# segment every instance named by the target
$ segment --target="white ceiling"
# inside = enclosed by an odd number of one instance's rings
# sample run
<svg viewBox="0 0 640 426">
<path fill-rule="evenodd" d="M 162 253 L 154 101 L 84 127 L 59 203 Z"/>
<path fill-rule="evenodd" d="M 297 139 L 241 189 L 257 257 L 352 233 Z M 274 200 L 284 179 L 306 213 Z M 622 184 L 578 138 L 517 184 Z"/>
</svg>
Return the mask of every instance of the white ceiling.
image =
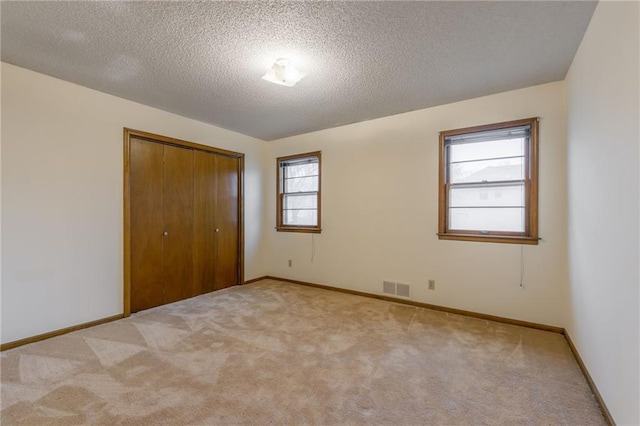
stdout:
<svg viewBox="0 0 640 426">
<path fill-rule="evenodd" d="M 268 141 L 298 134 L 563 79 L 579 46 L 596 4 L 590 1 L 404 2 L 263 2 L 259 1 L 239 2 L 47 2 L 1 1 L 1 56 L 3 61 Z M 280 56 L 291 60 L 309 75 L 293 88 L 275 85 L 260 78 Z"/>
</svg>

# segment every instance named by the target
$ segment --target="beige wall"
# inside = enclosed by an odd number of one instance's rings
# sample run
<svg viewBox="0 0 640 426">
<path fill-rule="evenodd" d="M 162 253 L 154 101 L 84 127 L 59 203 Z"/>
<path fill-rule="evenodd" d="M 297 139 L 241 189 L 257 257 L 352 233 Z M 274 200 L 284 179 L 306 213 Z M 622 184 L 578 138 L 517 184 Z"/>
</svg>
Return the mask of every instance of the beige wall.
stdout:
<svg viewBox="0 0 640 426">
<path fill-rule="evenodd" d="M 2 80 L 2 342 L 7 342 L 80 323 L 122 313 L 123 273 L 123 126 L 246 153 L 245 184 L 246 229 L 245 246 L 245 275 L 247 279 L 266 274 L 265 265 L 262 257 L 263 167 L 266 146 L 263 141 L 228 131 L 3 63 Z"/>
<path fill-rule="evenodd" d="M 413 300 L 489 314 L 559 326 L 563 319 L 563 292 L 567 282 L 566 255 L 566 123 L 564 82 L 558 82 L 510 92 L 269 142 L 270 156 L 266 165 L 266 175 L 272 183 L 267 192 L 267 216 L 269 256 L 268 269 L 270 275 L 307 281 L 382 295 L 383 279 L 411 284 Z M 540 116 L 540 234 L 543 239 L 538 246 L 450 241 L 441 241 L 437 239 L 438 189 L 438 131 L 524 118 Z M 275 157 L 322 149 L 322 233 L 317 235 L 275 232 Z M 520 288 L 521 248 L 524 254 L 524 288 Z M 436 291 L 427 290 L 428 279 L 436 279 Z M 311 263 L 312 243 L 315 242 L 315 257 Z M 293 260 L 293 267 L 288 268 L 287 259 Z"/>
<path fill-rule="evenodd" d="M 639 152 L 640 137 L 639 80 L 639 37 L 640 8 L 637 2 L 600 2 L 570 70 L 567 80 L 568 106 L 568 184 L 570 285 L 568 291 L 566 327 L 614 418 L 618 425 L 636 425 L 640 424 L 639 403 L 639 307 L 640 265 Z"/>
</svg>

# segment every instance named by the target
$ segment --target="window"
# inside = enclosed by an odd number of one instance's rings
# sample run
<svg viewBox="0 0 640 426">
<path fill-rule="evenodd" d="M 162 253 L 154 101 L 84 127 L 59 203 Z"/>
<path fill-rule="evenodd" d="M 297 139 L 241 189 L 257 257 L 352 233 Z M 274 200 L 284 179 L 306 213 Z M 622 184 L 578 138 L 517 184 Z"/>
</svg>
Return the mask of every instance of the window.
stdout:
<svg viewBox="0 0 640 426">
<path fill-rule="evenodd" d="M 321 162 L 321 151 L 277 158 L 277 183 L 278 187 L 277 208 L 277 224 L 276 229 L 280 231 L 321 233 L 320 218 Z"/>
<path fill-rule="evenodd" d="M 538 244 L 537 206 L 538 198 L 538 118 L 532 118 L 515 121 L 441 132 L 440 139 L 439 220 L 439 239 L 528 244 Z"/>
</svg>

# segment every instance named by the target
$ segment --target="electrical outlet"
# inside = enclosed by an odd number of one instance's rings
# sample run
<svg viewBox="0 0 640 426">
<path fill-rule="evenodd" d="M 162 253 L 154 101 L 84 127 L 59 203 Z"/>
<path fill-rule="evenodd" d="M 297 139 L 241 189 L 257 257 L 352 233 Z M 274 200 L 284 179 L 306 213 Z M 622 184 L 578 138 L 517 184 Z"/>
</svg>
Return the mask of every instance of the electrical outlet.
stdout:
<svg viewBox="0 0 640 426">
<path fill-rule="evenodd" d="M 428 279 L 428 289 L 431 290 L 435 290 L 435 280 L 430 279 L 429 281 Z"/>
<path fill-rule="evenodd" d="M 292 267 L 292 261 L 290 258 L 288 261 L 288 266 L 291 267 Z"/>
</svg>

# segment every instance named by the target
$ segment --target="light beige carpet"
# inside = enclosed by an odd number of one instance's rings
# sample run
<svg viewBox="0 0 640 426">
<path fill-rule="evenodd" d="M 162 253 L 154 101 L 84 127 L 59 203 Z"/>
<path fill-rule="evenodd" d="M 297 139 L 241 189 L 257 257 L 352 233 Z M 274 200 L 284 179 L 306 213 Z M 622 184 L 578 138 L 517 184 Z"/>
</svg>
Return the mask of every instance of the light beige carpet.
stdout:
<svg viewBox="0 0 640 426">
<path fill-rule="evenodd" d="M 561 335 L 275 281 L 267 280 L 254 284 L 232 288 L 146 311 L 126 319 L 3 352 L 1 356 L 1 425 L 74 424 L 131 425 L 307 424 L 330 425 L 361 424 L 425 425 L 600 425 L 605 423 L 568 346 Z"/>
</svg>

